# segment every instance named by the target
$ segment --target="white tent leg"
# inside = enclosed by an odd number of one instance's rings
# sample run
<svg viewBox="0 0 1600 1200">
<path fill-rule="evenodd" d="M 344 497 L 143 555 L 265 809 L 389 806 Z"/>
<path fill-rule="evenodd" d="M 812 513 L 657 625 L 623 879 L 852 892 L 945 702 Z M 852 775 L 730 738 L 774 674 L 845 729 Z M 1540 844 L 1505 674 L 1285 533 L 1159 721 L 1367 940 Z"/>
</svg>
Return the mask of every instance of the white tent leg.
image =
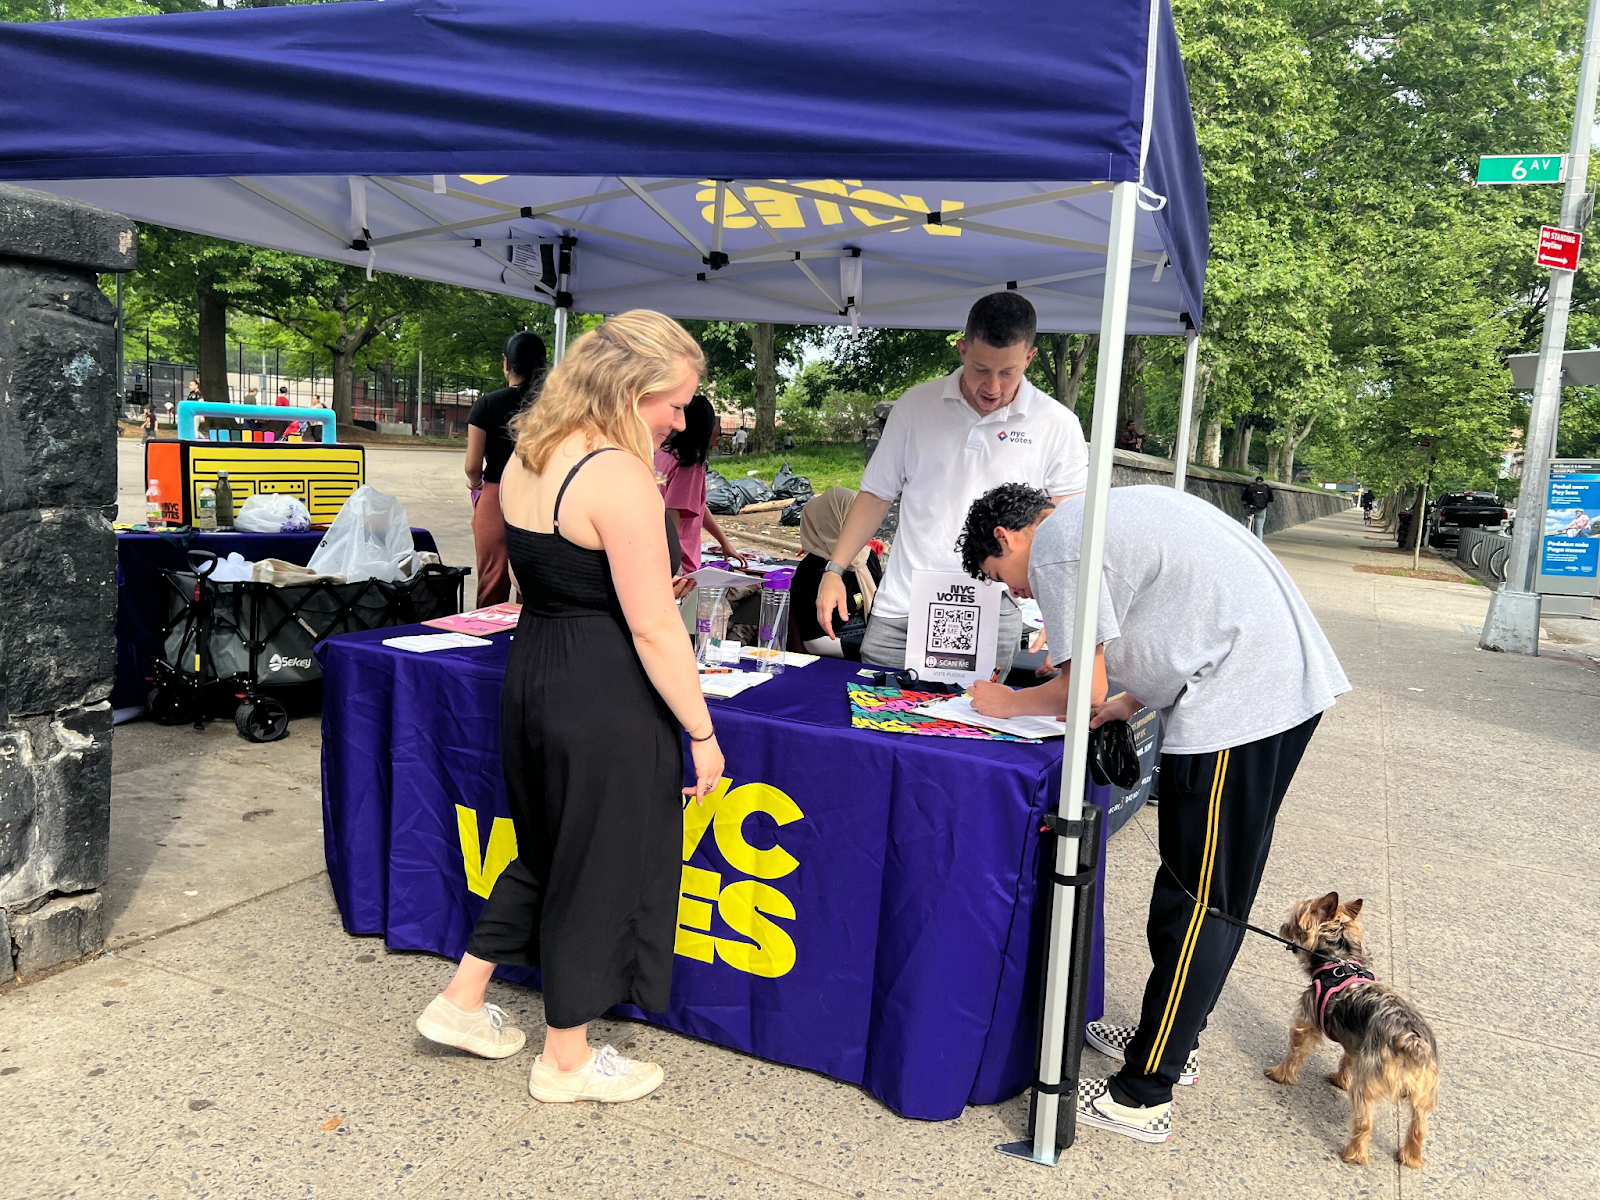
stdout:
<svg viewBox="0 0 1600 1200">
<path fill-rule="evenodd" d="M 1095 650 L 1107 507 L 1114 460 L 1114 436 L 1130 290 L 1130 274 L 1137 207 L 1137 183 L 1118 182 L 1113 190 L 1093 420 L 1071 658 L 1074 664 L 1092 664 Z M 1066 1039 L 1081 1039 L 1082 1030 L 1066 1028 L 1076 889 L 1053 884 L 1038 1077 L 1045 1084 L 1059 1084 Z M 1072 670 L 1067 707 L 1062 780 L 1058 816 L 1068 821 L 1081 818 L 1087 763 L 1089 713 L 1093 680 L 1093 669 Z M 1040 1091 L 1035 1094 L 1032 1159 L 1053 1166 L 1058 1157 L 1057 1132 L 1060 1103 L 1074 1104 L 1075 1096 Z M 1077 838 L 1056 837 L 1054 870 L 1063 875 L 1076 874 L 1079 850 Z"/>
<path fill-rule="evenodd" d="M 552 364 L 559 364 L 563 359 L 567 343 L 568 309 L 557 307 L 554 314 L 555 330 L 554 345 L 552 349 Z"/>
<path fill-rule="evenodd" d="M 1191 332 L 1186 339 L 1180 406 L 1174 461 L 1173 486 L 1178 491 L 1185 491 L 1193 414 L 1193 406 L 1196 384 L 1198 341 L 1198 332 Z"/>
</svg>

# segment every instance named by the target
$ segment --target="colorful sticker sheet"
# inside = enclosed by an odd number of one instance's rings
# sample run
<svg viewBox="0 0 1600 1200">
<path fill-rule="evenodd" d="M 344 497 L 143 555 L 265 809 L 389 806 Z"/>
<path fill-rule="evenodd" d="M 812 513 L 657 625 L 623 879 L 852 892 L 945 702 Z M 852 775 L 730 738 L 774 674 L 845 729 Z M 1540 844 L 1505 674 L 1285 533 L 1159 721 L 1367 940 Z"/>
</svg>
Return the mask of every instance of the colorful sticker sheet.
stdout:
<svg viewBox="0 0 1600 1200">
<path fill-rule="evenodd" d="M 848 686 L 852 727 L 892 733 L 1036 744 L 1037 740 L 955 722 L 912 710 L 930 702 L 949 698 L 941 693 L 904 690 L 897 686 L 872 686 L 850 682 Z"/>
</svg>

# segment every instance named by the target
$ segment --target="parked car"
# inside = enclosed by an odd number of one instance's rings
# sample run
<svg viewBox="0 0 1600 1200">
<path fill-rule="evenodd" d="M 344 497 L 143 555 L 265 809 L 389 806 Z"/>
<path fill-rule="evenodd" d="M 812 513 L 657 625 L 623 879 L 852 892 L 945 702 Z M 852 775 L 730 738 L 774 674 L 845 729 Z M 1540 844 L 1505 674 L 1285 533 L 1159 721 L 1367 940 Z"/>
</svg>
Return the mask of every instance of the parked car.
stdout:
<svg viewBox="0 0 1600 1200">
<path fill-rule="evenodd" d="M 1425 529 L 1429 545 L 1441 549 L 1452 548 L 1458 543 L 1462 529 L 1499 528 L 1508 516 L 1505 506 L 1495 494 L 1483 492 L 1459 492 L 1444 495 L 1429 504 Z"/>
</svg>

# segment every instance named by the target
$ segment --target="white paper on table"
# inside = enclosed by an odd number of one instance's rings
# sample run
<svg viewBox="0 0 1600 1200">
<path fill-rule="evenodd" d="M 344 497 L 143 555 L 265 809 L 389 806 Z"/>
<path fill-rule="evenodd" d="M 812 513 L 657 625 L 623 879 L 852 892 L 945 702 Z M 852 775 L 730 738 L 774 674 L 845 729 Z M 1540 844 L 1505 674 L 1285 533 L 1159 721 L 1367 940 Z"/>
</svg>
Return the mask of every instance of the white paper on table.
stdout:
<svg viewBox="0 0 1600 1200">
<path fill-rule="evenodd" d="M 446 649 L 493 645 L 490 640 L 453 631 L 435 634 L 408 635 L 384 639 L 382 645 L 417 653 L 424 653 Z"/>
<path fill-rule="evenodd" d="M 972 725 L 1030 739 L 1046 739 L 1064 736 L 1065 723 L 1051 717 L 1037 716 L 1025 716 L 1001 718 L 984 715 L 973 709 L 970 697 L 963 695 L 921 705 L 913 711 L 968 725 Z"/>
<path fill-rule="evenodd" d="M 819 656 L 796 652 L 782 651 L 782 660 L 787 667 L 803 667 L 815 662 Z M 760 661 L 764 654 L 759 647 L 746 647 L 743 651 L 743 659 Z"/>
<path fill-rule="evenodd" d="M 748 586 L 758 583 L 758 579 L 752 576 L 733 572 L 714 567 L 705 567 L 688 574 L 686 578 L 692 579 L 701 587 L 714 588 L 721 587 L 728 588 Z"/>
<path fill-rule="evenodd" d="M 991 678 L 997 659 L 998 622 L 1003 587 L 991 582 L 977 580 L 961 572 L 913 570 L 904 667 L 916 670 L 920 679 L 966 684 Z"/>
<path fill-rule="evenodd" d="M 732 698 L 753 687 L 769 681 L 773 676 L 756 672 L 738 671 L 700 675 L 700 682 L 703 695 L 719 698 Z"/>
</svg>

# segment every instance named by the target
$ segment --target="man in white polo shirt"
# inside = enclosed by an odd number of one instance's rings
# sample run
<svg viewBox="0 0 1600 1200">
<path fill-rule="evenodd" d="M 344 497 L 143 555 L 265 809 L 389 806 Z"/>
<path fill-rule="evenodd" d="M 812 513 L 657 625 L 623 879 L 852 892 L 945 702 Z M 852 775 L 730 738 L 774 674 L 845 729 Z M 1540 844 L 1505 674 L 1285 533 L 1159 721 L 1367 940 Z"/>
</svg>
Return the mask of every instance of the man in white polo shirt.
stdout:
<svg viewBox="0 0 1600 1200">
<path fill-rule="evenodd" d="M 817 599 L 818 624 L 833 638 L 835 612 L 841 622 L 848 618 L 843 573 L 878 528 L 897 496 L 901 501 L 901 513 L 886 574 L 878 587 L 862 646 L 862 661 L 897 668 L 904 667 L 913 570 L 961 571 L 956 542 L 971 502 L 1003 482 L 1025 483 L 1042 489 L 1058 502 L 1085 490 L 1088 450 L 1076 415 L 1027 381 L 1026 372 L 1035 355 L 1036 313 L 1027 298 L 1010 291 L 983 296 L 970 310 L 963 337 L 957 344 L 963 366 L 951 375 L 912 387 L 896 402 L 827 565 Z M 996 666 L 1003 680 L 1017 651 L 1022 631 L 1021 615 L 1008 592 L 1002 603 Z"/>
</svg>

